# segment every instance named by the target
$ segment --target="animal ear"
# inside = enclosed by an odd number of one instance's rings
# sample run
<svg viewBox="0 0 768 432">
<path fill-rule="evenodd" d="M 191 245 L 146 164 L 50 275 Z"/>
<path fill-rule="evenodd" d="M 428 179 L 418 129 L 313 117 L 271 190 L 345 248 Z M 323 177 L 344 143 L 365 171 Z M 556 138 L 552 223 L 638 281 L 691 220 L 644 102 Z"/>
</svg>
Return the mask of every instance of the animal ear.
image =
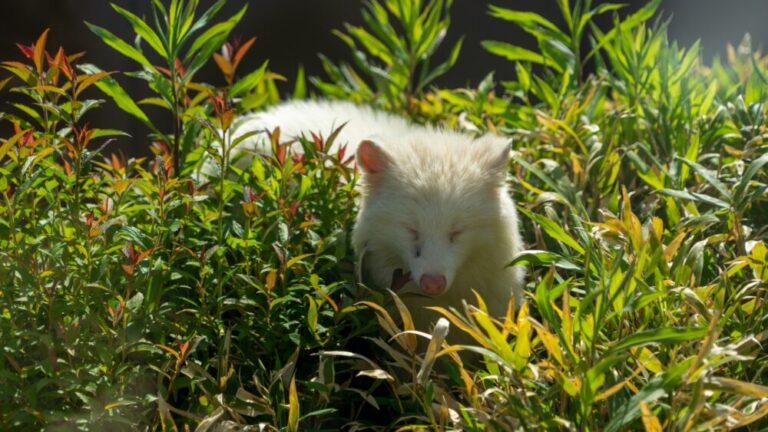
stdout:
<svg viewBox="0 0 768 432">
<path fill-rule="evenodd" d="M 494 135 L 489 134 L 479 138 L 487 144 L 484 149 L 486 153 L 485 162 L 486 160 L 486 169 L 491 173 L 506 176 L 508 169 L 508 165 L 510 157 L 511 144 L 508 139 Z"/>
<path fill-rule="evenodd" d="M 378 144 L 370 140 L 362 140 L 358 147 L 356 155 L 356 160 L 357 164 L 365 174 L 372 175 L 378 175 L 387 171 L 391 163 L 391 160 L 389 156 Z"/>
</svg>

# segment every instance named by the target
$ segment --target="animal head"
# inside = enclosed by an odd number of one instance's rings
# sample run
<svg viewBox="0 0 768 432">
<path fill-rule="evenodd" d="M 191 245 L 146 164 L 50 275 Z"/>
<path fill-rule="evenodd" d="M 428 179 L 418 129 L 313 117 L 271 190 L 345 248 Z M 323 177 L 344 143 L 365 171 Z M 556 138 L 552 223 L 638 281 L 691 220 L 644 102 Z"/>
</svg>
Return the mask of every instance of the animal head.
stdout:
<svg viewBox="0 0 768 432">
<path fill-rule="evenodd" d="M 378 142 L 368 140 L 361 142 L 357 149 L 356 162 L 361 171 L 362 200 L 353 238 L 358 255 L 365 249 L 375 261 L 368 265 L 375 282 L 381 286 L 391 287 L 393 275 L 399 270 L 410 277 L 424 296 L 440 296 L 449 291 L 463 263 L 471 259 L 482 259 L 484 250 L 492 246 L 503 232 L 504 200 L 509 200 L 506 187 L 509 147 L 507 140 L 490 135 L 474 139 L 457 133 L 426 131 L 397 142 L 398 137 Z"/>
</svg>

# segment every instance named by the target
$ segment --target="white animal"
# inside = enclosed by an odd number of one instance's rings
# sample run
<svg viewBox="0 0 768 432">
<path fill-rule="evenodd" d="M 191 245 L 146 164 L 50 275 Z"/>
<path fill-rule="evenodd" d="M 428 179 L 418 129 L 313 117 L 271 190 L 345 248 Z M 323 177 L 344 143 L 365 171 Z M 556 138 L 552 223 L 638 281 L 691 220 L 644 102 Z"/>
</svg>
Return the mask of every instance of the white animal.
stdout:
<svg viewBox="0 0 768 432">
<path fill-rule="evenodd" d="M 280 126 L 281 136 L 295 137 L 312 132 L 328 137 L 333 130 L 346 123 L 336 141 L 337 145 L 347 143 L 350 150 L 356 150 L 356 162 L 361 171 L 361 200 L 353 234 L 353 246 L 358 257 L 362 256 L 368 282 L 379 288 L 398 287 L 409 280 L 398 292 L 411 311 L 418 329 L 426 331 L 438 316 L 422 307 L 433 306 L 461 308 L 462 299 L 474 304 L 473 288 L 483 297 L 492 316 L 503 317 L 511 297 L 518 308 L 523 300 L 524 268 L 517 266 L 507 267 L 512 258 L 522 247 L 516 210 L 507 185 L 509 150 L 508 140 L 490 134 L 477 138 L 455 132 L 410 124 L 403 118 L 346 102 L 306 102 L 286 102 L 246 118 L 236 133 L 271 130 Z M 255 136 L 244 143 L 245 150 L 266 153 L 264 136 Z"/>
</svg>

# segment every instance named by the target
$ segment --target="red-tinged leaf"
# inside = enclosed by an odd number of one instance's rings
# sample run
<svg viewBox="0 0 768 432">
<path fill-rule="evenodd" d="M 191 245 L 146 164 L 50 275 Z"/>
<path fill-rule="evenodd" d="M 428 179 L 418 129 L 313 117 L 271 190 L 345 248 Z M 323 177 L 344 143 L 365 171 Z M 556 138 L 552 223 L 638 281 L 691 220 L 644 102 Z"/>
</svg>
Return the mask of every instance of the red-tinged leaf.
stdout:
<svg viewBox="0 0 768 432">
<path fill-rule="evenodd" d="M 20 144 L 26 147 L 35 147 L 39 141 L 34 139 L 34 133 L 32 130 L 29 130 L 25 131 L 20 141 Z"/>
<path fill-rule="evenodd" d="M 140 253 L 136 258 L 134 264 L 139 264 L 153 252 L 158 249 L 158 247 L 154 247 Z"/>
<path fill-rule="evenodd" d="M 310 132 L 314 145 L 315 149 L 318 151 L 323 151 L 324 144 L 323 141 L 322 137 L 318 135 L 313 132 Z"/>
<path fill-rule="evenodd" d="M 169 69 L 159 66 L 154 66 L 155 68 L 164 74 L 169 78 L 173 77 L 172 76 L 171 72 Z"/>
<path fill-rule="evenodd" d="M 185 358 L 190 345 L 190 341 L 188 341 L 183 343 L 179 342 L 178 343 L 180 349 L 179 353 L 180 353 L 181 358 Z"/>
<path fill-rule="evenodd" d="M 255 194 L 252 188 L 251 187 L 247 185 L 243 187 L 243 192 L 244 202 L 249 203 L 253 203 L 255 200 Z"/>
<path fill-rule="evenodd" d="M 44 52 L 45 59 L 47 62 L 49 67 L 56 67 L 56 58 L 46 51 L 47 52 Z M 59 51 L 60 51 L 64 48 L 60 47 L 59 47 Z M 58 53 L 57 51 L 57 55 L 58 57 Z"/>
<path fill-rule="evenodd" d="M 53 67 L 59 69 L 71 82 L 76 74 L 62 47 L 60 47 L 55 57 L 52 62 L 49 55 L 49 64 Z"/>
<path fill-rule="evenodd" d="M 121 266 L 125 273 L 129 276 L 133 276 L 134 271 L 134 267 L 132 265 L 126 264 L 122 264 Z"/>
<path fill-rule="evenodd" d="M 34 46 L 33 60 L 35 64 L 37 71 L 41 74 L 43 70 L 43 62 L 45 51 L 45 47 L 47 40 L 48 34 L 50 29 L 46 29 L 40 36 Z"/>
<path fill-rule="evenodd" d="M 166 178 L 170 178 L 172 171 L 172 160 L 169 156 L 164 159 L 164 167 Z"/>
<path fill-rule="evenodd" d="M 287 147 L 289 147 L 285 144 L 278 144 L 276 150 L 275 155 L 279 164 L 280 167 L 284 166 L 286 159 L 287 151 Z"/>
<path fill-rule="evenodd" d="M 25 57 L 31 60 L 34 56 L 34 45 L 28 46 L 27 46 L 17 43 L 17 46 Z"/>
<path fill-rule="evenodd" d="M 214 53 L 213 56 L 214 61 L 222 72 L 228 84 L 231 84 L 232 78 L 234 73 L 233 66 L 225 57 L 218 53 Z"/>
<path fill-rule="evenodd" d="M 174 65 L 178 76 L 183 79 L 186 74 L 185 66 L 182 63 L 179 58 L 176 58 L 175 61 Z"/>
<path fill-rule="evenodd" d="M 255 41 L 257 37 L 253 37 L 247 41 L 238 48 L 234 56 L 233 62 L 233 69 L 236 70 L 240 62 L 247 52 L 251 47 Z"/>
<path fill-rule="evenodd" d="M 90 142 L 93 136 L 94 129 L 89 128 L 87 124 L 84 126 L 79 128 L 75 128 L 74 132 L 77 144 L 81 149 L 86 148 Z"/>
<path fill-rule="evenodd" d="M 226 108 L 226 104 L 225 100 L 221 97 L 217 95 L 212 94 L 209 99 L 213 105 L 214 111 L 218 118 L 224 112 Z"/>
<path fill-rule="evenodd" d="M 180 360 L 181 358 L 178 352 L 175 350 L 167 346 L 162 344 L 158 344 L 159 347 L 164 350 L 168 352 L 174 356 L 177 360 Z"/>
<path fill-rule="evenodd" d="M 135 255 L 136 257 L 135 249 L 132 242 L 129 242 L 128 245 L 123 248 L 122 251 L 124 255 L 129 261 L 134 262 L 135 262 Z"/>
</svg>

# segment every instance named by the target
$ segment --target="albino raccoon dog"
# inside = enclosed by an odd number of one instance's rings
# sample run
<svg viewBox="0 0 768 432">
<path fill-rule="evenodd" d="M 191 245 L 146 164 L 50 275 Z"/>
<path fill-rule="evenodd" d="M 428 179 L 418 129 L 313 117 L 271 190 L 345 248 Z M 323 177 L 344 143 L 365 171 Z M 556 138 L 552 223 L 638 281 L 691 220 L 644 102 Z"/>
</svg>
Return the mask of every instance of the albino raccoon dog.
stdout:
<svg viewBox="0 0 768 432">
<path fill-rule="evenodd" d="M 237 132 L 272 130 L 279 125 L 282 136 L 294 137 L 315 132 L 328 137 L 332 130 L 346 123 L 336 141 L 356 150 L 356 164 L 361 169 L 362 196 L 353 234 L 353 246 L 359 260 L 362 256 L 367 282 L 379 288 L 395 288 L 411 311 L 418 329 L 426 332 L 439 315 L 423 308 L 433 306 L 461 308 L 462 299 L 474 304 L 473 288 L 483 297 L 493 317 L 503 317 L 511 296 L 521 306 L 524 271 L 522 267 L 506 267 L 522 246 L 515 207 L 507 186 L 509 147 L 507 140 L 491 135 L 475 138 L 463 134 L 410 124 L 402 118 L 345 102 L 286 102 L 285 103 L 247 118 Z M 245 150 L 266 152 L 266 140 L 258 135 L 242 144 Z"/>
</svg>

